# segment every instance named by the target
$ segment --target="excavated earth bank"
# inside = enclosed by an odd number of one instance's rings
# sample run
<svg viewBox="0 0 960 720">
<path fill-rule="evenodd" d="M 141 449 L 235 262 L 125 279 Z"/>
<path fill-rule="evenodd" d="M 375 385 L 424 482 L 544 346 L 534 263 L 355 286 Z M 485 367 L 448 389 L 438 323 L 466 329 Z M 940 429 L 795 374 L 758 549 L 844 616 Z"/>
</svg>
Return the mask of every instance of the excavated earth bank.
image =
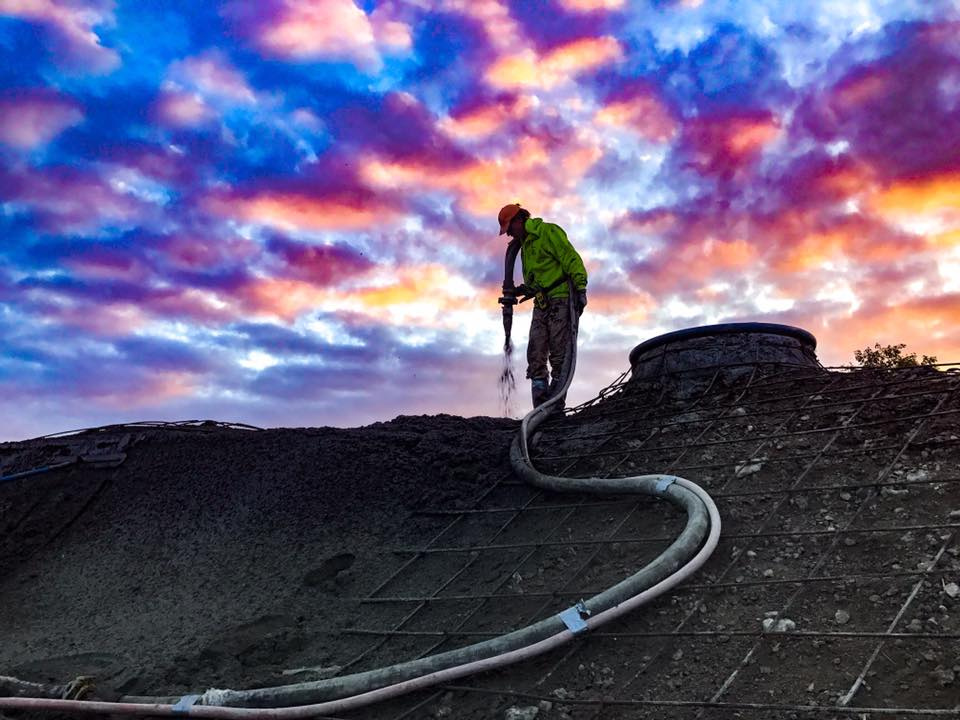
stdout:
<svg viewBox="0 0 960 720">
<path fill-rule="evenodd" d="M 123 464 L 106 470 L 80 464 L 0 485 L 0 674 L 42 682 L 62 682 L 80 674 L 97 674 L 112 689 L 127 694 L 176 694 L 207 687 L 232 687 L 291 682 L 314 677 L 310 672 L 284 676 L 281 671 L 334 664 L 345 648 L 332 648 L 328 630 L 358 622 L 362 608 L 342 598 L 365 595 L 402 562 L 381 552 L 385 545 L 421 543 L 419 522 L 407 516 L 413 508 L 467 504 L 495 478 L 509 472 L 508 447 L 515 420 L 442 416 L 404 417 L 358 429 L 283 429 L 258 432 L 215 427 L 115 430 L 95 435 L 100 444 L 112 444 L 118 435 L 132 435 Z M 0 444 L 0 457 L 9 461 L 4 474 L 46 464 L 66 454 L 68 439 L 35 442 L 32 452 L 23 443 Z"/>
<path fill-rule="evenodd" d="M 440 416 L 406 417 L 360 429 L 239 430 L 208 426 L 167 429 L 119 429 L 91 436 L 0 446 L 0 473 L 7 475 L 85 452 L 90 461 L 0 485 L 0 674 L 59 684 L 81 674 L 96 675 L 98 693 L 178 694 L 212 687 L 250 688 L 358 671 L 463 645 L 544 617 L 608 587 L 656 556 L 682 528 L 682 514 L 652 499 L 549 495 L 515 480 L 506 457 L 516 421 Z M 716 498 L 724 524 L 718 551 L 692 581 L 618 621 L 546 657 L 351 713 L 348 718 L 503 718 L 511 720 L 610 720 L 615 718 L 806 719 L 904 717 L 955 717 L 960 703 L 960 382 L 957 371 L 847 372 L 775 364 L 732 373 L 696 373 L 690 382 L 663 378 L 624 381 L 578 412 L 545 425 L 533 459 L 542 470 L 574 477 L 668 471 L 698 482 Z M 123 464 L 104 468 L 122 451 Z"/>
</svg>

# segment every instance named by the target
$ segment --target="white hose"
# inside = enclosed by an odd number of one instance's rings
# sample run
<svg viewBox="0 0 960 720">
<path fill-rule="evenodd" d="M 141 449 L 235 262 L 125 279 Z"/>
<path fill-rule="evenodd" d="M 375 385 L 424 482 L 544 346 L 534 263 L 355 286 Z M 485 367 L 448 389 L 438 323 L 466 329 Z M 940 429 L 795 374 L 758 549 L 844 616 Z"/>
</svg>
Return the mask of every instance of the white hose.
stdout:
<svg viewBox="0 0 960 720">
<path fill-rule="evenodd" d="M 713 500 L 701 487 L 683 478 L 661 475 L 647 475 L 622 478 L 563 478 L 541 474 L 532 466 L 527 439 L 569 388 L 575 367 L 578 324 L 571 291 L 568 303 L 573 320 L 569 358 L 563 380 L 553 397 L 525 417 L 510 455 L 517 473 L 539 487 L 554 490 L 610 493 L 639 492 L 660 496 L 686 508 L 688 516 L 687 526 L 675 542 L 647 567 L 579 606 L 593 614 L 580 616 L 585 629 L 563 629 L 518 647 L 417 674 L 385 685 L 384 678 L 475 655 L 527 636 L 535 637 L 552 627 L 560 626 L 557 615 L 504 636 L 436 656 L 342 678 L 248 691 L 211 690 L 193 701 L 207 704 L 148 702 L 108 702 L 22 697 L 0 698 L 0 709 L 39 710 L 80 713 L 106 713 L 118 715 L 173 715 L 212 718 L 280 718 L 289 720 L 352 710 L 414 691 L 519 662 L 556 649 L 586 630 L 592 630 L 639 607 L 685 581 L 705 563 L 718 544 L 721 526 L 719 513 Z M 373 688 L 323 702 L 301 702 L 289 707 L 225 707 L 222 703 L 262 703 L 265 698 L 292 699 L 364 682 Z M 678 567 L 672 568 L 678 554 L 686 551 L 696 541 L 700 548 Z M 665 575 L 648 586 L 636 591 L 637 584 Z M 710 528 L 704 541 L 701 530 L 704 523 Z M 371 686 L 378 681 L 382 687 Z"/>
</svg>

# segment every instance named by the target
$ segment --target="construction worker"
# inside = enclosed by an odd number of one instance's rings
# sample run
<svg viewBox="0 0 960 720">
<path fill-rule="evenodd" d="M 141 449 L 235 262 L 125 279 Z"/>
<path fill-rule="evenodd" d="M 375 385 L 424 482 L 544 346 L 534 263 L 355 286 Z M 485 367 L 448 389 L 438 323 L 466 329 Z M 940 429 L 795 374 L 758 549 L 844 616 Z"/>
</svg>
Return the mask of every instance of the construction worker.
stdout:
<svg viewBox="0 0 960 720">
<path fill-rule="evenodd" d="M 535 298 L 527 350 L 528 365 L 526 375 L 531 381 L 533 407 L 537 407 L 553 396 L 559 384 L 570 342 L 572 322 L 568 301 L 570 292 L 568 278 L 572 280 L 575 291 L 574 304 L 579 317 L 587 303 L 587 275 L 582 259 L 569 241 L 563 229 L 558 226 L 530 216 L 530 212 L 517 204 L 503 206 L 499 214 L 500 236 L 505 234 L 521 242 L 521 254 L 523 282 L 517 289 L 518 295 Z M 565 398 L 558 405 L 558 409 L 563 409 Z"/>
</svg>

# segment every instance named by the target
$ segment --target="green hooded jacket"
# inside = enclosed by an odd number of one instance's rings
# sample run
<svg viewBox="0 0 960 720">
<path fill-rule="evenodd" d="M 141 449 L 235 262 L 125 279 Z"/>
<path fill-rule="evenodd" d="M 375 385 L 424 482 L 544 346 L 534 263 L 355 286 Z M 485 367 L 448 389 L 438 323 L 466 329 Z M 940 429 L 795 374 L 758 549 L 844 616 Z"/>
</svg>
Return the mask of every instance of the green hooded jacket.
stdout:
<svg viewBox="0 0 960 720">
<path fill-rule="evenodd" d="M 527 235 L 521 246 L 521 255 L 524 283 L 532 288 L 548 288 L 562 278 L 570 276 L 577 290 L 584 290 L 587 286 L 587 274 L 582 259 L 569 241 L 563 229 L 557 225 L 545 222 L 540 218 L 528 218 L 525 223 Z M 568 294 L 568 283 L 562 282 L 548 292 L 549 297 L 566 298 Z"/>
</svg>

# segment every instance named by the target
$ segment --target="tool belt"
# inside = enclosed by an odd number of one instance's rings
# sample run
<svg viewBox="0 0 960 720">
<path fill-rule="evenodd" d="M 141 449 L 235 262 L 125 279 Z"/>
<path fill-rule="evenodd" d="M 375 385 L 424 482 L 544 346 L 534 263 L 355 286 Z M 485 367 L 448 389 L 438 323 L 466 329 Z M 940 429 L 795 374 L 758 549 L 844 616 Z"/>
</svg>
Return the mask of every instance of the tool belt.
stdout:
<svg viewBox="0 0 960 720">
<path fill-rule="evenodd" d="M 567 282 L 567 276 L 565 275 L 547 287 L 540 287 L 535 284 L 530 288 L 535 291 L 533 295 L 527 295 L 520 300 L 521 303 L 533 297 L 536 308 L 543 310 L 548 308 L 550 304 L 550 298 L 549 293 L 554 289 Z"/>
</svg>

